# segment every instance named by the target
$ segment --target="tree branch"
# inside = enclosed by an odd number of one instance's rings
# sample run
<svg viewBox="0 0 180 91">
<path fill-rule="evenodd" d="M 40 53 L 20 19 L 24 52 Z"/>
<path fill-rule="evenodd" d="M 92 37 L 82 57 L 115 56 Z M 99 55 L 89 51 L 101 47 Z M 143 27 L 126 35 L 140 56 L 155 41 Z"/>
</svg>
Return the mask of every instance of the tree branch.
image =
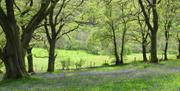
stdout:
<svg viewBox="0 0 180 91">
<path fill-rule="evenodd" d="M 50 42 L 52 38 L 51 38 L 48 27 L 47 22 L 47 18 L 45 18 L 44 26 L 46 34 L 48 41 L 49 42 Z"/>
<path fill-rule="evenodd" d="M 79 25 L 74 28 L 68 31 L 63 33 L 58 37 L 57 36 L 57 40 L 63 36 L 64 35 L 66 35 L 74 31 L 79 28 Z"/>
<path fill-rule="evenodd" d="M 7 17 L 1 6 L 0 7 L 0 25 L 3 26 L 5 22 L 5 20 Z"/>
<path fill-rule="evenodd" d="M 8 25 L 7 16 L 3 10 L 1 6 L 0 7 L 0 24 L 5 34 L 6 33 L 8 32 L 4 30 L 8 28 L 6 27 L 10 27 Z"/>
<path fill-rule="evenodd" d="M 62 11 L 63 7 L 64 7 L 65 3 L 66 0 L 63 0 L 60 8 L 58 11 L 57 15 L 55 17 L 55 23 L 57 23 L 58 17 Z"/>
<path fill-rule="evenodd" d="M 153 28 L 151 24 L 150 23 L 150 19 L 147 13 L 143 4 L 142 0 L 139 0 L 139 4 L 142 10 L 143 14 L 145 18 L 145 21 L 148 27 L 152 32 L 153 30 Z"/>
<path fill-rule="evenodd" d="M 33 33 L 38 26 L 42 21 L 49 13 L 51 7 L 55 7 L 56 3 L 57 5 L 58 0 L 57 0 L 53 2 L 52 2 L 49 0 L 45 0 L 44 3 L 43 1 L 39 10 L 36 15 L 34 15 L 32 19 L 31 19 L 29 23 L 25 29 L 22 35 L 22 41 L 21 39 L 22 43 L 22 44 L 24 48 L 28 47 L 28 45 L 32 37 Z"/>
<path fill-rule="evenodd" d="M 6 0 L 6 7 L 7 17 L 9 21 L 10 22 L 15 23 L 16 21 L 15 20 L 14 9 L 13 4 L 14 6 L 14 0 Z"/>
<path fill-rule="evenodd" d="M 14 0 L 14 5 L 17 9 L 20 13 L 21 11 L 21 10 L 18 6 Z"/>
<path fill-rule="evenodd" d="M 57 31 L 55 36 L 57 36 L 62 30 L 62 29 L 65 25 L 65 23 L 64 23 L 60 25 Z"/>
</svg>

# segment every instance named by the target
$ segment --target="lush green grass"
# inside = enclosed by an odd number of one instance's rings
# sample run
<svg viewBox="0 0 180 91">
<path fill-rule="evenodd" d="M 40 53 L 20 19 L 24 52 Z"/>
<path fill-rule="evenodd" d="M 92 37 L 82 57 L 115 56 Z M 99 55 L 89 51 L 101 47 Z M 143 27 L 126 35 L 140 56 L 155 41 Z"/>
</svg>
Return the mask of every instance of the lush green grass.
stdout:
<svg viewBox="0 0 180 91">
<path fill-rule="evenodd" d="M 49 73 L 39 73 L 40 71 L 44 71 L 47 69 L 47 65 L 48 55 L 47 51 L 43 49 L 36 48 L 33 50 L 34 58 L 35 70 L 37 74 L 32 76 L 29 79 L 11 80 L 0 82 L 0 91 L 177 91 L 180 87 L 180 60 L 175 60 L 163 61 L 158 64 L 142 63 L 138 61 L 143 59 L 142 58 L 141 54 L 133 54 L 125 56 L 125 63 L 129 64 L 118 66 L 113 66 L 90 68 L 78 70 L 64 70 L 66 71 L 58 70 L 61 68 L 60 63 L 61 60 L 67 60 L 70 58 L 71 62 L 76 62 L 80 60 L 80 59 L 84 59 L 85 61 L 84 67 L 89 67 L 90 62 L 95 62 L 96 66 L 100 66 L 107 60 L 110 65 L 113 59 L 111 57 L 104 55 L 97 55 L 89 54 L 85 51 L 61 50 L 57 50 L 56 53 L 58 54 L 56 62 L 56 72 L 51 74 Z M 175 55 L 168 55 L 170 59 L 175 59 Z M 73 63 L 70 67 L 74 67 Z M 2 75 L 0 75 L 0 78 L 2 78 Z M 161 58 L 161 55 L 158 56 Z"/>
<path fill-rule="evenodd" d="M 65 60 L 65 61 L 70 59 L 71 63 L 71 68 L 75 68 L 75 62 L 77 62 L 81 60 L 85 60 L 84 61 L 83 67 L 89 67 L 94 65 L 97 66 L 101 66 L 105 61 L 106 59 L 108 63 L 112 63 L 111 62 L 112 59 L 108 56 L 98 55 L 88 54 L 87 52 L 79 50 L 78 51 L 76 50 L 57 50 L 56 52 L 58 56 L 56 58 L 55 68 L 57 69 L 61 69 L 61 65 L 60 61 Z M 35 70 L 39 71 L 44 70 L 48 69 L 47 68 L 48 60 L 48 54 L 47 50 L 42 49 L 38 48 L 34 48 L 33 51 L 33 55 L 35 56 L 34 59 Z"/>
<path fill-rule="evenodd" d="M 114 58 L 106 55 L 96 55 L 90 54 L 85 51 L 79 50 L 58 50 L 57 48 L 56 52 L 58 56 L 57 55 L 55 69 L 60 69 L 62 68 L 61 65 L 60 61 L 65 60 L 65 61 L 69 59 L 70 59 L 71 63 L 71 68 L 75 68 L 75 62 L 77 62 L 81 60 L 81 59 L 85 61 L 84 62 L 83 67 L 97 66 L 101 66 L 106 62 L 110 64 L 112 64 L 114 59 L 112 59 Z M 35 48 L 33 49 L 34 61 L 35 71 L 45 71 L 47 69 L 48 59 L 48 54 L 47 50 L 39 48 Z M 142 54 L 138 53 L 140 54 L 133 54 L 125 56 L 125 63 L 130 63 L 135 61 L 139 61 L 143 59 L 142 56 Z M 177 55 L 170 55 L 169 53 L 168 57 L 171 59 L 175 59 L 175 56 Z M 159 55 L 159 59 L 161 59 L 161 57 L 163 56 Z M 146 55 L 149 57 L 149 54 Z"/>
<path fill-rule="evenodd" d="M 62 71 L 55 73 L 49 74 L 51 73 L 39 73 L 33 76 L 31 77 L 33 78 L 27 79 L 15 80 L 7 82 L 2 82 L 0 86 L 0 91 L 177 91 L 180 86 L 180 60 L 168 60 L 170 61 L 162 62 L 159 64 L 142 63 L 138 62 L 131 64 L 119 66 L 104 67 L 88 69 L 87 70 L 75 71 Z"/>
</svg>

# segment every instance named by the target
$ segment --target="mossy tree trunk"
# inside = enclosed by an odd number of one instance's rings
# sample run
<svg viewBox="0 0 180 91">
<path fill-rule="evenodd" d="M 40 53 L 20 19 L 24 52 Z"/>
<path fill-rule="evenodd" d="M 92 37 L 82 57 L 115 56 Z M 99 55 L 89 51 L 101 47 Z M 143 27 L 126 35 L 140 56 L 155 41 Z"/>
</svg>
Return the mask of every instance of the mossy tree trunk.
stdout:
<svg viewBox="0 0 180 91">
<path fill-rule="evenodd" d="M 5 2 L 6 10 L 3 9 L 5 8 L 0 7 L 0 24 L 6 37 L 6 44 L 2 51 L 2 59 L 5 65 L 6 71 L 4 78 L 5 79 L 14 79 L 27 77 L 29 76 L 26 70 L 25 65 L 25 60 L 26 50 L 32 37 L 33 33 L 37 27 L 40 23 L 45 17 L 49 12 L 49 5 L 51 1 L 47 0 L 45 0 L 42 4 L 41 2 L 41 6 L 38 12 L 35 14 L 27 25 L 25 29 L 25 31 L 24 29 L 21 37 L 20 33 L 20 29 L 17 23 L 16 22 L 16 18 L 14 12 L 14 0 L 5 0 Z M 56 4 L 57 3 L 51 3 L 52 6 Z"/>
<path fill-rule="evenodd" d="M 2 8 L 0 8 L 0 24 L 6 36 L 6 44 L 4 48 L 3 47 L 2 55 L 2 59 L 4 63 L 6 71 L 4 78 L 5 79 L 10 78 L 15 79 L 25 77 L 29 76 L 28 75 L 25 68 L 25 64 L 24 59 L 25 55 L 25 51 L 20 40 L 20 34 L 19 32 L 20 30 L 17 24 L 16 23 L 14 12 L 13 4 L 14 4 L 13 0 L 6 0 L 6 7 L 7 13 L 4 12 Z"/>
</svg>

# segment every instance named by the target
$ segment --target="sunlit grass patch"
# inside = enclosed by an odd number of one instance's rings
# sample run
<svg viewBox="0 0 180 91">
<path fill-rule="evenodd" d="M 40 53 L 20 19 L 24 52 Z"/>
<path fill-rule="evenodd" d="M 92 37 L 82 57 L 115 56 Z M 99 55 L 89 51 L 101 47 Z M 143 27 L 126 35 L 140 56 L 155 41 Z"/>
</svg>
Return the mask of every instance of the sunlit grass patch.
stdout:
<svg viewBox="0 0 180 91">
<path fill-rule="evenodd" d="M 82 60 L 84 61 L 82 65 L 82 67 L 94 67 L 101 66 L 106 63 L 110 65 L 115 64 L 113 63 L 114 59 L 113 56 L 103 55 L 98 55 L 90 54 L 85 51 L 81 50 L 61 50 L 57 49 L 56 52 L 57 56 L 56 60 L 55 69 L 57 70 L 62 68 L 61 62 L 70 60 L 70 68 L 76 68 L 75 66 L 76 62 L 80 62 L 78 61 Z M 44 49 L 40 48 L 35 48 L 33 49 L 34 63 L 34 67 L 35 71 L 45 71 L 47 70 L 48 58 L 48 51 Z M 133 54 L 127 55 L 126 55 L 124 59 L 124 63 L 135 63 L 143 60 L 142 58 L 142 54 L 140 53 Z M 175 59 L 175 56 L 177 55 L 172 55 L 170 54 L 168 55 L 169 59 Z M 161 58 L 162 54 L 159 54 L 158 56 L 160 60 Z M 149 54 L 147 54 L 148 59 L 149 58 Z M 144 65 L 147 66 L 149 65 Z"/>
</svg>

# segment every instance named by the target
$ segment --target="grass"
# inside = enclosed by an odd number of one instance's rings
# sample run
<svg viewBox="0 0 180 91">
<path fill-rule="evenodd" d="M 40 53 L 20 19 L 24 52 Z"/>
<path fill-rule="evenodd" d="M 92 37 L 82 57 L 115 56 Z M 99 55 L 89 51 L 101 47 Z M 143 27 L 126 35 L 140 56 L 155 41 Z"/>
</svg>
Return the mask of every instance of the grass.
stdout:
<svg viewBox="0 0 180 91">
<path fill-rule="evenodd" d="M 120 66 L 101 67 L 78 71 L 62 71 L 55 73 L 49 74 L 51 73 L 38 73 L 30 78 L 28 79 L 15 80 L 7 82 L 4 82 L 0 84 L 0 91 L 178 91 L 178 90 L 180 86 L 180 60 L 170 60 L 168 61 L 162 62 L 158 64 L 142 63 L 138 62 L 131 64 Z"/>
<path fill-rule="evenodd" d="M 108 64 L 112 64 L 114 59 L 112 59 L 114 58 L 106 55 L 96 55 L 90 54 L 85 51 L 79 50 L 58 50 L 57 48 L 56 52 L 58 56 L 57 56 L 55 65 L 55 69 L 60 69 L 62 68 L 61 65 L 60 61 L 66 60 L 65 61 L 70 59 L 71 63 L 70 68 L 75 68 L 75 62 L 77 62 L 81 60 L 81 59 L 85 61 L 84 62 L 83 67 L 91 67 L 95 65 L 96 66 L 102 66 L 106 61 Z M 48 62 L 48 54 L 47 50 L 39 48 L 35 48 L 33 49 L 34 61 L 34 65 L 35 71 L 46 71 Z M 133 54 L 125 56 L 125 63 L 131 63 L 135 61 L 135 60 L 138 61 L 142 60 L 143 58 L 142 59 L 142 54 L 138 53 L 140 54 Z M 171 55 L 169 54 L 168 56 L 170 59 L 174 59 L 176 55 Z M 159 59 L 161 59 L 161 55 L 158 55 Z M 149 56 L 149 54 L 146 55 Z"/>
<path fill-rule="evenodd" d="M 47 51 L 43 49 L 35 48 L 33 51 L 35 68 L 36 74 L 27 79 L 9 80 L 4 82 L 0 82 L 0 91 L 176 91 L 180 90 L 180 60 L 175 60 L 175 55 L 168 55 L 171 60 L 163 61 L 158 64 L 144 63 L 138 61 L 142 59 L 141 54 L 133 54 L 125 56 L 125 61 L 126 65 L 116 66 L 106 66 L 108 67 L 101 66 L 107 59 L 109 64 L 111 64 L 112 58 L 108 56 L 104 55 L 97 55 L 89 54 L 84 51 L 62 50 L 57 50 L 56 53 L 58 54 L 56 62 L 56 73 L 45 73 L 47 66 L 48 55 Z M 58 70 L 61 68 L 60 63 L 61 60 L 67 60 L 69 57 L 72 62 L 76 62 L 83 58 L 85 61 L 84 67 L 89 67 L 89 62 L 95 62 L 98 67 L 92 68 L 87 68 L 79 70 Z M 72 69 L 75 65 L 71 65 Z M 3 78 L 1 73 L 0 78 Z M 158 56 L 161 58 L 161 55 Z"/>
<path fill-rule="evenodd" d="M 57 56 L 56 58 L 55 69 L 61 69 L 61 65 L 60 61 L 65 60 L 65 61 L 70 59 L 71 63 L 72 63 L 70 67 L 72 68 L 76 68 L 75 67 L 74 63 L 80 61 L 81 59 L 85 61 L 85 64 L 84 62 L 83 67 L 89 67 L 94 65 L 95 63 L 95 66 L 101 66 L 105 61 L 106 60 L 110 62 L 107 63 L 111 63 L 111 61 L 108 60 L 112 60 L 109 56 L 97 55 L 90 54 L 84 51 L 78 50 L 79 51 L 75 50 L 56 50 Z M 35 56 L 34 58 L 34 62 L 35 70 L 38 71 L 43 71 L 47 69 L 48 59 L 48 54 L 47 50 L 38 48 L 34 48 L 33 51 L 33 55 Z"/>
</svg>

